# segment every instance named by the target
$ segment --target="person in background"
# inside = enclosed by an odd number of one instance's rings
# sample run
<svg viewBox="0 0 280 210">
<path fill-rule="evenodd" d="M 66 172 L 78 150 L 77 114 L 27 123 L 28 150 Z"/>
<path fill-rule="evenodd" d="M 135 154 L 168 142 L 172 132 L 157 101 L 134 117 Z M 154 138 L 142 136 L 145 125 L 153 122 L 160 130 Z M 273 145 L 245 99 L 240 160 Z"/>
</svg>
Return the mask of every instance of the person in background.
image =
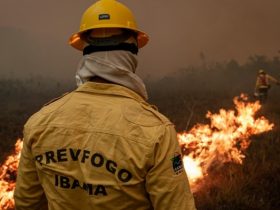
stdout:
<svg viewBox="0 0 280 210">
<path fill-rule="evenodd" d="M 146 101 L 148 97 L 144 83 L 136 74 L 138 50 L 146 45 L 148 41 L 148 36 L 137 28 L 132 12 L 124 5 L 115 0 L 100 0 L 88 8 L 83 15 L 79 32 L 72 35 L 69 44 L 82 52 L 83 56 L 77 70 L 76 77 L 78 88 L 72 92 L 65 95 L 47 104 L 27 121 L 24 128 L 24 138 L 15 191 L 14 195 L 16 210 L 111 210 L 195 210 L 194 198 L 190 190 L 189 181 L 183 166 L 181 150 L 178 144 L 173 124 Z"/>
<path fill-rule="evenodd" d="M 280 84 L 279 80 L 278 80 L 265 72 L 263 69 L 260 69 L 258 73 L 258 74 L 255 87 L 255 94 L 254 92 L 255 97 L 259 98 L 261 102 L 261 103 L 265 103 L 267 99 L 268 91 L 269 90 L 271 86 L 271 82 L 276 83 L 274 84 L 280 85 Z"/>
</svg>

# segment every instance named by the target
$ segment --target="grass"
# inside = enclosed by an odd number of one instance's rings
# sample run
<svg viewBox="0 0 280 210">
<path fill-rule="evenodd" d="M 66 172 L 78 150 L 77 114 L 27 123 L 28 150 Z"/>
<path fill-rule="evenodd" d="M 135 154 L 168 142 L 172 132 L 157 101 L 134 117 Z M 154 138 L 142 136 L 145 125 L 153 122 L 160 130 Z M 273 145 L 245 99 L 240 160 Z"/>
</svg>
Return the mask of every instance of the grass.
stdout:
<svg viewBox="0 0 280 210">
<path fill-rule="evenodd" d="M 280 93 L 275 91 L 271 93 L 268 101 L 257 114 L 257 116 L 264 116 L 275 125 L 272 131 L 251 137 L 252 142 L 246 153 L 246 158 L 242 165 L 232 163 L 228 163 L 219 168 L 208 171 L 208 175 L 204 180 L 199 183 L 200 189 L 194 193 L 196 204 L 198 210 L 276 210 L 280 209 L 280 196 L 279 192 L 280 186 L 280 102 Z M 190 129 L 194 125 L 198 123 L 208 123 L 205 116 L 208 110 L 215 114 L 220 108 L 233 109 L 232 98 L 237 95 L 220 91 L 215 93 L 205 90 L 198 93 L 181 94 L 174 92 L 166 96 L 154 93 L 155 97 L 150 100 L 154 103 L 157 104 L 161 112 L 168 116 L 175 124 L 178 132 Z M 252 96 L 249 100 L 254 100 Z"/>
<path fill-rule="evenodd" d="M 201 190 L 195 193 L 196 202 L 198 209 L 205 210 L 275 210 L 280 208 L 280 197 L 278 191 L 280 184 L 280 166 L 278 162 L 280 155 L 280 145 L 279 132 L 273 131 L 273 132 L 254 137 L 251 145 L 247 151 L 246 158 L 243 165 L 232 164 L 227 164 L 218 170 L 216 171 L 210 171 L 209 176 L 200 184 L 202 185 Z"/>
<path fill-rule="evenodd" d="M 209 171 L 209 175 L 200 183 L 201 189 L 194 193 L 196 203 L 198 210 L 275 210 L 280 209 L 280 196 L 279 192 L 280 186 L 280 106 L 279 94 L 270 95 L 269 101 L 258 114 L 265 116 L 275 124 L 273 131 L 252 137 L 252 142 L 246 153 L 246 158 L 243 165 L 229 163 L 220 168 Z M 40 84 L 18 80 L 11 80 L 9 81 L 0 81 L 2 88 L 0 92 L 1 103 L 0 104 L 1 111 L 0 118 L 0 160 L 2 161 L 12 149 L 14 144 L 18 138 L 22 137 L 22 129 L 25 122 L 31 114 L 38 110 L 41 106 L 52 98 L 56 97 L 73 88 L 69 86 L 57 85 L 48 81 Z M 205 115 L 208 110 L 214 113 L 221 108 L 233 108 L 232 98 L 236 96 L 235 92 L 219 91 L 212 91 L 201 90 L 196 92 L 192 91 L 173 89 L 168 91 L 163 88 L 159 90 L 151 89 L 151 94 L 150 103 L 157 105 L 162 113 L 169 117 L 176 126 L 178 133 L 189 129 L 194 125 L 198 123 L 206 123 Z"/>
</svg>

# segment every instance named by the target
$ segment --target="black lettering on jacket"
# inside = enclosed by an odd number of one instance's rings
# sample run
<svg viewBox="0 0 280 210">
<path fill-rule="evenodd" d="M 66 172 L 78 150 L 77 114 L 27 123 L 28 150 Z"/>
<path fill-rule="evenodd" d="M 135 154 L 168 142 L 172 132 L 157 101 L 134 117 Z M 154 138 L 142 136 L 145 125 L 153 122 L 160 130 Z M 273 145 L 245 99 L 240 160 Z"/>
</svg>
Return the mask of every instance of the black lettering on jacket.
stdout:
<svg viewBox="0 0 280 210">
<path fill-rule="evenodd" d="M 106 169 L 113 174 L 115 174 L 117 165 L 116 162 L 115 162 L 111 160 L 107 160 L 106 165 Z"/>
<path fill-rule="evenodd" d="M 55 163 L 57 162 L 54 157 L 54 152 L 53 151 L 49 151 L 45 153 L 46 157 L 46 164 L 52 163 L 51 162 L 51 160 L 54 164 Z"/>
<path fill-rule="evenodd" d="M 104 159 L 102 155 L 97 153 L 96 153 L 92 155 L 91 162 L 93 166 L 97 167 L 101 167 L 104 163 Z"/>
<path fill-rule="evenodd" d="M 73 161 L 77 161 L 79 156 L 81 152 L 81 149 L 77 149 L 79 150 L 73 151 L 75 150 L 70 148 L 69 151 L 70 149 L 70 155 Z"/>
<path fill-rule="evenodd" d="M 108 159 L 101 153 L 93 153 L 88 150 L 75 149 L 69 148 L 69 149 L 65 148 L 63 149 L 59 149 L 55 151 L 48 151 L 40 155 L 35 156 L 35 160 L 40 164 L 46 164 L 55 163 L 59 164 L 60 162 L 75 161 L 79 161 L 80 163 L 87 164 L 87 170 L 105 170 L 111 174 L 116 175 L 116 176 L 110 178 L 114 179 L 116 178 L 122 182 L 129 182 L 133 177 L 131 172 L 126 169 L 122 168 L 113 160 Z M 63 179 L 59 182 L 61 186 L 67 188 L 69 187 L 67 183 L 68 183 L 66 179 Z M 88 168 L 89 164 L 91 164 L 92 168 Z M 78 183 L 74 183 L 74 187 L 75 185 Z"/>
<path fill-rule="evenodd" d="M 63 162 L 68 161 L 66 151 L 66 149 L 61 149 L 57 150 L 57 158 L 58 162 Z"/>
<path fill-rule="evenodd" d="M 118 172 L 118 176 L 119 180 L 121 180 L 123 182 L 127 182 L 132 178 L 132 174 L 127 170 L 126 169 L 122 169 Z"/>
<path fill-rule="evenodd" d="M 39 162 L 40 165 L 42 165 L 43 155 L 37 155 L 35 158 L 36 161 Z"/>
<path fill-rule="evenodd" d="M 55 186 L 58 187 L 65 189 L 74 190 L 78 188 L 79 189 L 85 190 L 88 194 L 88 195 L 103 196 L 108 196 L 105 186 L 101 185 L 97 185 L 95 186 L 91 184 L 87 183 L 83 183 L 76 179 L 72 179 L 68 177 L 64 176 L 55 175 Z"/>
<path fill-rule="evenodd" d="M 84 149 L 83 154 L 81 162 L 84 163 L 85 163 L 85 160 L 89 158 L 90 152 L 91 151 L 85 150 Z"/>
</svg>

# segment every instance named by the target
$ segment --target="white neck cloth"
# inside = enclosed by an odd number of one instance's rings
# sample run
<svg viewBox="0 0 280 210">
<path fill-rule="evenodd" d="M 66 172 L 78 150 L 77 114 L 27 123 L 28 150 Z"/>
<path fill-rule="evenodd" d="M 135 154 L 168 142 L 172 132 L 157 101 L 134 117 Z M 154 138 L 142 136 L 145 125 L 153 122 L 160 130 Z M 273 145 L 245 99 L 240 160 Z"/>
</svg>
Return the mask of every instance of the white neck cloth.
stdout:
<svg viewBox="0 0 280 210">
<path fill-rule="evenodd" d="M 88 55 L 83 56 L 78 66 L 76 74 L 76 82 L 78 86 L 91 79 L 92 77 L 97 76 L 104 79 L 109 81 L 126 87 L 133 90 L 142 96 L 146 101 L 148 98 L 146 88 L 141 78 L 136 75 L 135 73 L 137 65 L 137 57 L 130 52 L 121 50 L 117 50 L 115 51 L 111 51 L 95 52 Z"/>
</svg>

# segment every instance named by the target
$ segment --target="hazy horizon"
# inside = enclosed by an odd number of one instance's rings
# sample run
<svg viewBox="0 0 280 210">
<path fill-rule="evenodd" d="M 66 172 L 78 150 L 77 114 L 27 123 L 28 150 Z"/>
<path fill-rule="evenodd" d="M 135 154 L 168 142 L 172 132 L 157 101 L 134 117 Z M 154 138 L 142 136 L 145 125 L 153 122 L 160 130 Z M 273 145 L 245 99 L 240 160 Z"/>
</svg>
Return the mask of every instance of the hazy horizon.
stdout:
<svg viewBox="0 0 280 210">
<path fill-rule="evenodd" d="M 242 64 L 252 55 L 265 55 L 269 57 L 279 56 L 280 18 L 280 1 L 274 0 L 263 1 L 259 0 L 231 1 L 217 0 L 213 1 L 191 0 L 186 1 L 180 0 L 174 1 L 160 0 L 150 1 L 122 0 L 134 13 L 140 29 L 150 35 L 150 43 L 140 51 L 138 73 L 142 78 L 150 75 L 154 77 L 161 76 L 192 65 L 199 65 L 203 61 L 210 63 L 234 59 Z M 50 0 L 44 2 L 28 0 L 18 1 L 4 1 L 0 2 L 1 11 L 0 16 L 0 33 L 1 37 L 0 60 L 1 75 L 15 75 L 19 77 L 29 75 L 39 75 L 57 78 L 70 79 L 74 77 L 77 65 L 81 57 L 81 53 L 71 48 L 67 43 L 69 36 L 78 30 L 81 16 L 85 9 L 94 2 L 88 0 L 81 2 L 63 0 L 59 1 Z"/>
</svg>

